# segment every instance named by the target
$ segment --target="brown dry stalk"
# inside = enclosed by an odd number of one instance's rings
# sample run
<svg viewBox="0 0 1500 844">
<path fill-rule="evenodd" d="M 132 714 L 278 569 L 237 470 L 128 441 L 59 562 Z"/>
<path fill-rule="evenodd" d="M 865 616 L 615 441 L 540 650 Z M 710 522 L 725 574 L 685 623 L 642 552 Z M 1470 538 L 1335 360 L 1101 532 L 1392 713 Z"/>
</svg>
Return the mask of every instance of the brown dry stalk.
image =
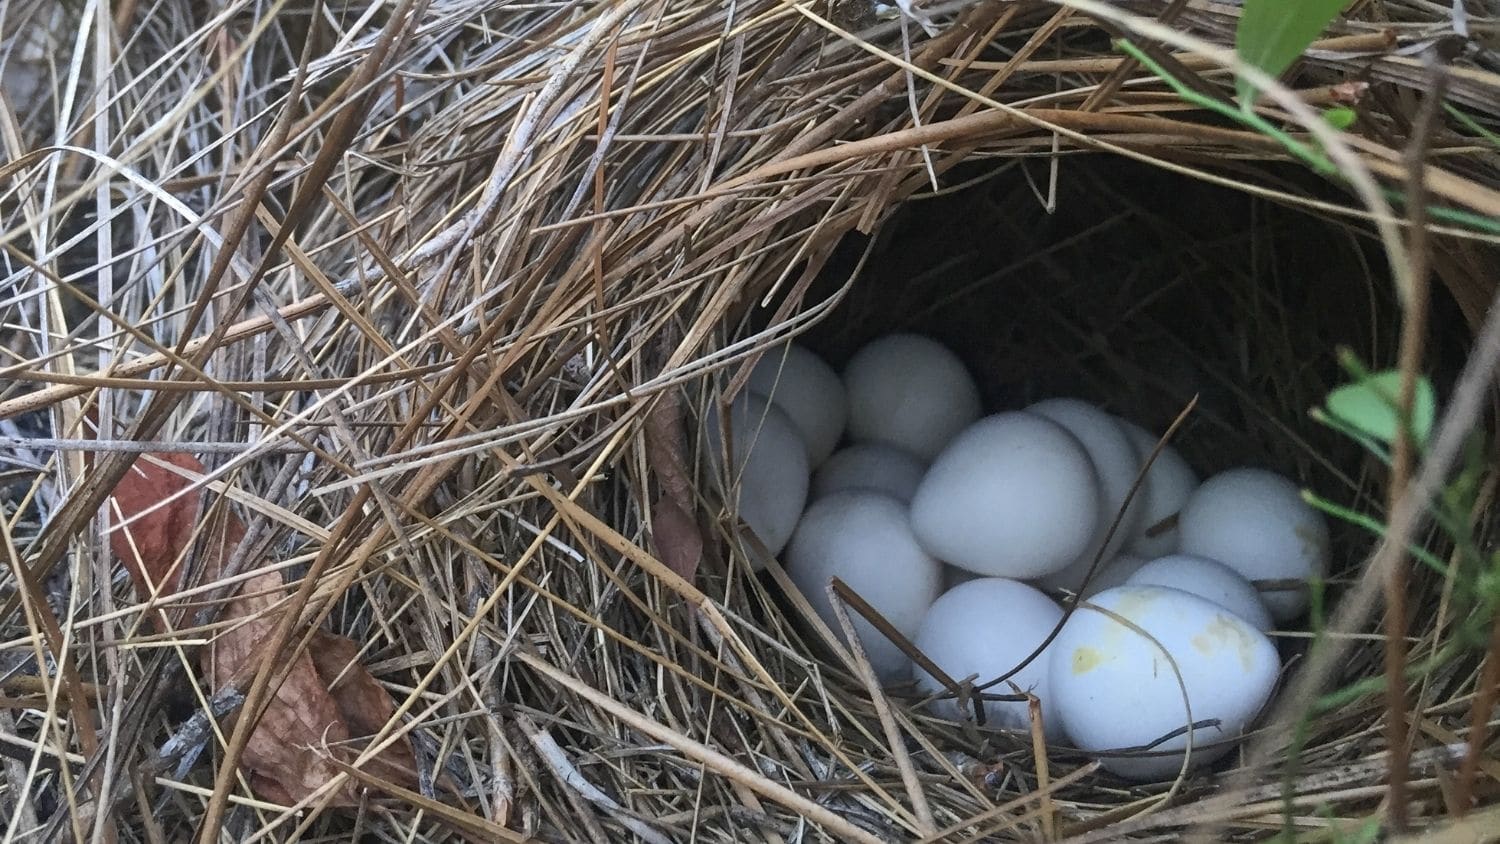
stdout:
<svg viewBox="0 0 1500 844">
<path fill-rule="evenodd" d="M 1055 795 L 1067 786 L 1085 779 L 1099 769 L 1099 762 L 1089 762 L 1063 776 L 1053 780 L 1045 787 L 995 806 L 988 810 L 943 829 L 921 840 L 920 844 L 933 844 L 963 833 L 969 828 L 986 822 L 992 819 L 1009 815 L 1028 806 L 1028 804 L 1041 800 L 1044 795 Z"/>
<path fill-rule="evenodd" d="M 894 758 L 915 815 L 916 832 L 924 836 L 931 836 L 936 829 L 930 805 L 905 745 L 905 741 L 890 705 L 849 614 L 840 597 L 840 581 L 836 577 L 827 585 L 826 594 L 853 657 L 855 670 L 869 695 L 884 732 L 888 747 Z"/>
<path fill-rule="evenodd" d="M 1401 379 L 1398 403 L 1401 419 L 1411 420 L 1416 384 L 1423 366 L 1430 299 L 1430 243 L 1426 227 L 1427 190 L 1424 178 L 1428 145 L 1445 88 L 1443 72 L 1435 67 L 1432 73 L 1432 84 L 1415 120 L 1413 138 L 1407 154 L 1407 201 L 1410 209 L 1409 250 L 1411 291 L 1401 291 L 1404 305 L 1398 357 Z M 1385 580 L 1386 612 L 1385 616 L 1386 736 L 1390 759 L 1388 778 L 1387 810 L 1391 827 L 1398 832 L 1406 830 L 1409 820 L 1406 780 L 1408 776 L 1407 697 L 1407 615 L 1408 562 L 1403 546 L 1391 557 Z M 1416 453 L 1409 425 L 1403 425 L 1395 441 L 1387 508 L 1392 512 L 1410 484 Z"/>
<path fill-rule="evenodd" d="M 97 512 L 106 497 L 127 471 L 132 461 L 126 455 L 107 455 L 92 472 L 91 482 L 67 498 L 64 508 L 50 521 L 27 565 L 31 573 L 47 576 L 66 552 L 74 536 Z M 184 353 L 194 326 L 210 300 L 211 292 L 229 270 L 238 248 L 253 219 L 254 209 L 269 186 L 273 170 L 265 168 L 247 184 L 244 203 L 232 218 L 208 275 L 209 288 L 195 300 L 187 322 L 187 328 L 172 359 L 187 361 L 193 371 L 201 376 L 203 363 L 211 352 L 219 348 L 226 326 L 216 327 L 200 345 L 200 350 L 190 355 Z M 128 439 L 151 439 L 167 421 L 167 413 L 182 396 L 175 394 L 152 394 L 149 405 L 129 431 Z M 266 148 L 273 149 L 284 140 L 291 127 L 291 111 L 284 111 L 274 126 Z M 0 610 L 0 617 L 14 611 L 16 603 L 12 598 Z M 293 94 L 300 92 L 303 76 L 299 71 L 292 85 Z"/>
<path fill-rule="evenodd" d="M 1475 784 L 1486 750 L 1491 714 L 1500 695 L 1500 615 L 1492 621 L 1491 635 L 1485 657 L 1476 681 L 1476 687 L 1469 714 L 1469 732 L 1466 749 L 1454 787 L 1454 803 L 1458 814 L 1462 815 L 1471 809 Z"/>
<path fill-rule="evenodd" d="M 100 748 L 93 705 L 70 653 L 64 646 L 68 639 L 46 599 L 44 590 L 18 554 L 7 520 L 0 517 L 0 539 L 6 552 L 6 562 L 20 587 L 17 591 L 29 628 L 41 630 L 41 639 L 33 639 L 39 652 L 41 640 L 45 640 L 57 664 L 62 686 L 68 692 L 59 702 L 68 705 L 73 730 L 86 758 L 97 759 Z M 79 840 L 83 840 L 82 817 L 71 811 L 69 819 Z M 70 800 L 74 799 L 70 771 L 66 765 L 60 769 Z M 99 795 L 103 771 L 101 767 L 95 771 L 91 784 L 95 794 Z M 45 665 L 46 659 L 38 652 L 38 662 Z"/>
<path fill-rule="evenodd" d="M 199 827 L 198 840 L 205 844 L 218 837 L 228 798 L 232 791 L 240 757 L 276 688 L 271 685 L 271 674 L 280 659 L 296 614 L 292 609 L 282 613 L 273 635 L 269 635 L 256 677 L 249 686 L 241 717 L 237 721 L 215 781 L 214 792 Z M 297 193 L 280 229 L 276 233 L 257 274 L 264 273 L 269 259 L 290 236 L 292 229 L 319 194 L 368 106 L 367 100 L 358 98 L 344 106 L 337 114 L 325 145 L 314 160 L 306 181 Z M 391 12 L 391 16 L 376 45 L 350 78 L 350 87 L 357 89 L 375 77 L 393 44 L 408 25 L 408 15 L 427 4 L 419 0 L 402 0 Z M 293 602 L 303 601 L 317 577 L 316 566 Z M 243 226 L 248 227 L 258 203 L 250 202 L 243 209 Z M 229 250 L 225 250 L 223 266 L 216 278 L 226 269 Z M 292 663 L 282 662 L 282 679 Z M 247 285 L 247 293 L 256 280 L 252 278 Z"/>
</svg>

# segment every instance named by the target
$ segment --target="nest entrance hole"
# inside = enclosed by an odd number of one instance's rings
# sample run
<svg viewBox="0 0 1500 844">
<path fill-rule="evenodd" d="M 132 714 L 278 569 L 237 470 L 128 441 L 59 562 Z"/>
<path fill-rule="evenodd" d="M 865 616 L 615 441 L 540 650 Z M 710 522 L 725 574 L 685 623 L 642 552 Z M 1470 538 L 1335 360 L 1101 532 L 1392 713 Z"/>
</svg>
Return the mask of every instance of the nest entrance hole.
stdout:
<svg viewBox="0 0 1500 844">
<path fill-rule="evenodd" d="M 1046 161 L 1032 160 L 1000 167 L 978 161 L 953 175 L 968 187 L 907 200 L 873 236 L 847 235 L 803 300 L 806 306 L 842 294 L 844 299 L 798 338 L 839 370 L 864 343 L 889 332 L 914 331 L 943 342 L 963 359 L 980 384 L 986 413 L 1014 410 L 1055 395 L 1088 399 L 1159 434 L 1197 397 L 1197 404 L 1173 440 L 1201 477 L 1245 464 L 1271 469 L 1328 499 L 1382 518 L 1385 472 L 1357 444 L 1309 417 L 1331 389 L 1348 380 L 1337 359 L 1344 346 L 1373 368 L 1394 366 L 1401 315 L 1380 244 L 1366 226 L 1119 158 L 1100 156 L 1061 159 L 1050 210 L 1043 202 L 1050 175 Z M 1434 284 L 1427 372 L 1445 396 L 1467 354 L 1468 334 L 1462 312 L 1440 284 Z M 1336 602 L 1375 546 L 1370 533 L 1330 518 L 1333 552 L 1326 600 Z M 1348 201 L 1291 167 L 1268 166 L 1256 174 L 1265 184 L 1330 202 Z M 1360 650 L 1345 666 L 1345 680 L 1379 675 L 1380 650 L 1374 646 Z M 1443 584 L 1431 571 L 1415 570 L 1413 586 L 1435 602 Z M 1288 665 L 1307 647 L 1306 637 L 1276 637 Z"/>
<path fill-rule="evenodd" d="M 1051 212 L 1041 202 L 1049 180 L 1048 163 L 1034 159 L 1000 169 L 977 162 L 952 180 L 976 182 L 960 190 L 909 200 L 876 232 L 873 246 L 861 235 L 848 235 L 808 293 L 809 304 L 837 294 L 870 246 L 865 266 L 840 303 L 798 339 L 839 369 L 861 345 L 887 332 L 924 333 L 953 349 L 977 377 L 988 413 L 1016 409 L 1051 395 L 1083 397 L 1161 433 L 1196 395 L 1199 402 L 1174 441 L 1203 476 L 1241 464 L 1259 464 L 1336 495 L 1370 491 L 1359 447 L 1307 417 L 1333 387 L 1348 380 L 1336 357 L 1343 346 L 1373 367 L 1394 366 L 1401 317 L 1383 254 L 1369 229 L 1355 220 L 1340 221 L 1125 159 L 1100 156 L 1061 159 Z M 1434 285 L 1427 372 L 1443 395 L 1462 365 L 1469 339 L 1462 314 L 1440 284 Z M 1328 201 L 1338 197 L 1290 167 L 1266 167 L 1265 181 Z"/>
</svg>

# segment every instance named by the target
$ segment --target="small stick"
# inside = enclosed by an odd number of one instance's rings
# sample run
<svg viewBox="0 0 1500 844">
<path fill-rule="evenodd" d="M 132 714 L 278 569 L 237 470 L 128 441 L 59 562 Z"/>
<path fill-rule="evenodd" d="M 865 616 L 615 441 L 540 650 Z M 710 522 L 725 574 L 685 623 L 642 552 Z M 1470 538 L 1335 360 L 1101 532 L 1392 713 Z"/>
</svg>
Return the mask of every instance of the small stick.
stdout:
<svg viewBox="0 0 1500 844">
<path fill-rule="evenodd" d="M 979 814 L 961 821 L 932 835 L 922 839 L 917 844 L 932 844 L 997 817 L 1011 813 L 1025 806 L 1044 793 L 1049 795 L 1058 791 L 1093 774 L 1100 766 L 1099 762 L 1092 761 L 1051 783 L 1049 788 L 1028 794 L 1024 794 L 1010 801 L 990 808 Z"/>
<path fill-rule="evenodd" d="M 1052 801 L 1049 786 L 1050 774 L 1043 718 L 1040 701 L 1035 695 L 1028 694 L 1028 710 L 1031 726 L 1031 736 L 1034 756 L 1036 761 L 1037 789 L 1042 799 L 1039 807 L 1044 839 L 1049 842 L 1056 840 L 1055 817 L 1055 807 Z"/>
<path fill-rule="evenodd" d="M 1454 792 L 1455 814 L 1461 816 L 1471 809 L 1474 782 L 1477 776 L 1488 733 L 1488 722 L 1497 697 L 1500 693 L 1500 616 L 1496 617 L 1492 628 L 1489 646 L 1479 677 L 1478 686 L 1473 699 L 1470 712 L 1470 728 L 1467 744 L 1456 782 Z"/>
<path fill-rule="evenodd" d="M 1426 214 L 1427 192 L 1424 166 L 1432 131 L 1447 79 L 1440 66 L 1432 63 L 1428 72 L 1432 84 L 1415 120 L 1413 138 L 1405 157 L 1410 175 L 1408 181 L 1410 240 L 1408 252 L 1410 289 L 1404 298 L 1398 354 L 1401 377 L 1398 405 L 1403 421 L 1394 445 L 1388 506 L 1392 512 L 1410 483 L 1416 458 L 1410 427 L 1416 379 L 1424 354 L 1430 286 L 1430 250 Z M 1408 705 L 1405 674 L 1407 658 L 1407 615 L 1408 561 L 1404 546 L 1398 546 L 1390 561 L 1385 578 L 1386 615 L 1385 619 L 1386 737 L 1390 755 L 1387 807 L 1390 826 L 1398 833 L 1408 826 L 1408 798 L 1406 784 L 1409 774 L 1409 742 L 1406 719 Z"/>
<path fill-rule="evenodd" d="M 538 754 L 560 781 L 580 794 L 583 798 L 607 811 L 629 830 L 648 844 L 670 844 L 666 837 L 630 812 L 602 791 L 579 772 L 553 737 L 523 713 L 515 712 L 514 717 L 521 730 Z"/>
<path fill-rule="evenodd" d="M 855 669 L 869 692 L 906 790 L 911 799 L 917 820 L 918 832 L 924 836 L 933 834 L 936 830 L 935 820 L 918 776 L 905 746 L 903 738 L 877 676 L 860 641 L 846 607 L 840 599 L 836 585 L 844 585 L 839 578 L 831 578 L 827 591 L 830 604 L 844 632 L 854 659 Z"/>
<path fill-rule="evenodd" d="M 970 693 L 970 682 L 960 683 L 945 672 L 893 626 L 861 597 L 838 578 L 832 578 L 829 586 L 847 606 L 853 609 L 914 661 L 917 666 L 930 674 L 941 684 L 955 695 L 956 704 L 961 712 L 971 700 L 974 708 L 976 723 L 982 726 L 985 722 L 985 711 L 982 705 L 983 698 L 976 692 Z"/>
</svg>

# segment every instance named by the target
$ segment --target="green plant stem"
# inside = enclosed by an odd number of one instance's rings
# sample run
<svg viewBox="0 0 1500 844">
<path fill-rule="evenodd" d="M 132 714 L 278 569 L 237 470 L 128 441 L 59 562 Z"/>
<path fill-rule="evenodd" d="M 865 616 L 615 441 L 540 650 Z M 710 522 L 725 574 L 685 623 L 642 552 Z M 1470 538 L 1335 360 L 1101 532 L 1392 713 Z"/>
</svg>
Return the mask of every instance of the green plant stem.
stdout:
<svg viewBox="0 0 1500 844">
<path fill-rule="evenodd" d="M 1445 103 L 1444 108 L 1447 113 L 1461 124 L 1494 146 L 1500 149 L 1500 136 L 1484 127 L 1467 114 L 1450 103 Z"/>
<path fill-rule="evenodd" d="M 1118 42 L 1119 49 L 1133 58 L 1159 77 L 1184 101 L 1224 117 L 1277 141 L 1289 154 L 1320 175 L 1342 181 L 1341 173 L 1337 165 L 1311 145 L 1304 143 L 1253 112 L 1232 107 L 1185 86 L 1132 42 L 1123 39 Z M 1478 232 L 1500 235 L 1500 219 L 1439 205 L 1429 205 L 1425 211 L 1431 218 L 1466 226 Z M 1401 191 L 1390 188 L 1381 188 L 1387 200 L 1404 205 L 1407 199 Z"/>
<path fill-rule="evenodd" d="M 1366 530 L 1377 537 L 1384 537 L 1386 533 L 1386 525 L 1379 520 L 1311 493 L 1304 493 L 1304 500 L 1316 508 L 1334 517 Z M 1417 559 L 1431 567 L 1440 575 L 1448 576 L 1448 565 L 1435 555 L 1419 546 L 1408 546 L 1408 551 Z"/>
<path fill-rule="evenodd" d="M 1288 133 L 1275 127 L 1257 114 L 1235 108 L 1206 96 L 1184 85 L 1141 49 L 1128 40 L 1118 42 L 1121 49 L 1159 77 L 1183 100 L 1225 117 L 1259 132 L 1278 141 L 1294 156 L 1322 175 L 1337 176 L 1339 171 L 1331 160 L 1316 152 L 1314 148 L 1295 139 Z"/>
</svg>

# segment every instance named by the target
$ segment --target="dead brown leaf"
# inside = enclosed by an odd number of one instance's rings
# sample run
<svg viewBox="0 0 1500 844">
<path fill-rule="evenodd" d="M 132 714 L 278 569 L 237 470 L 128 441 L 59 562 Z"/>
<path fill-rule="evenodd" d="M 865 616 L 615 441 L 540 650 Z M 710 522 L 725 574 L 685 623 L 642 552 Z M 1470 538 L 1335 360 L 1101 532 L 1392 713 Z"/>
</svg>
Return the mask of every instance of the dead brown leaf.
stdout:
<svg viewBox="0 0 1500 844">
<path fill-rule="evenodd" d="M 652 507 L 651 533 L 658 557 L 674 572 L 691 582 L 702 557 L 704 541 L 699 527 L 693 518 L 694 498 L 687 460 L 687 445 L 680 398 L 674 391 L 661 397 L 646 419 L 645 442 L 647 462 L 656 479 L 660 492 Z"/>
<path fill-rule="evenodd" d="M 663 496 L 653 505 L 652 536 L 660 559 L 674 572 L 691 581 L 701 560 L 703 549 L 703 539 L 697 523 L 674 501 Z"/>
<path fill-rule="evenodd" d="M 661 397 L 646 419 L 645 443 L 648 463 L 655 475 L 664 497 L 674 500 L 685 510 L 691 510 L 693 498 L 692 483 L 686 457 L 687 447 L 681 400 L 677 393 L 669 391 Z"/>
<path fill-rule="evenodd" d="M 356 643 L 348 638 L 318 630 L 309 650 L 319 677 L 332 694 L 342 717 L 355 740 L 378 734 L 396 715 L 396 708 L 389 694 L 359 661 L 360 650 Z M 393 784 L 416 787 L 412 762 L 414 751 L 408 739 L 403 736 L 363 765 L 363 769 Z M 352 760 L 357 753 L 335 754 Z"/>
<path fill-rule="evenodd" d="M 340 774 L 339 762 L 353 761 L 360 749 L 354 739 L 376 733 L 396 711 L 389 695 L 358 661 L 359 647 L 347 638 L 318 630 L 311 647 L 291 657 L 292 664 L 249 738 L 240 763 L 262 797 L 289 804 L 309 797 Z M 130 571 L 138 595 L 168 597 L 180 588 L 182 570 L 202 512 L 201 496 L 189 494 L 147 513 L 174 493 L 189 488 L 192 482 L 150 458 L 201 474 L 205 468 L 190 455 L 143 455 L 116 488 L 110 500 L 118 518 L 141 517 L 110 536 L 112 549 Z M 255 667 L 277 623 L 276 605 L 288 592 L 280 574 L 271 570 L 247 579 L 226 604 L 221 619 L 234 623 L 201 652 L 200 661 L 213 689 L 221 688 Z M 205 527 L 202 553 L 203 583 L 218 580 L 246 532 L 242 523 L 225 508 L 218 508 Z M 403 737 L 371 761 L 366 771 L 409 789 L 417 785 L 411 744 Z M 358 805 L 357 783 L 348 779 L 329 801 L 334 806 Z"/>
<path fill-rule="evenodd" d="M 195 492 L 185 494 L 165 506 L 149 509 L 189 489 L 193 481 L 142 456 L 124 475 L 109 499 L 112 526 L 128 522 L 110 533 L 111 551 L 124 563 L 143 599 L 155 592 L 167 595 L 178 590 L 184 568 L 184 557 L 193 540 L 201 509 L 201 496 Z M 189 454 L 155 454 L 151 458 L 200 474 L 204 471 L 203 465 Z"/>
</svg>

